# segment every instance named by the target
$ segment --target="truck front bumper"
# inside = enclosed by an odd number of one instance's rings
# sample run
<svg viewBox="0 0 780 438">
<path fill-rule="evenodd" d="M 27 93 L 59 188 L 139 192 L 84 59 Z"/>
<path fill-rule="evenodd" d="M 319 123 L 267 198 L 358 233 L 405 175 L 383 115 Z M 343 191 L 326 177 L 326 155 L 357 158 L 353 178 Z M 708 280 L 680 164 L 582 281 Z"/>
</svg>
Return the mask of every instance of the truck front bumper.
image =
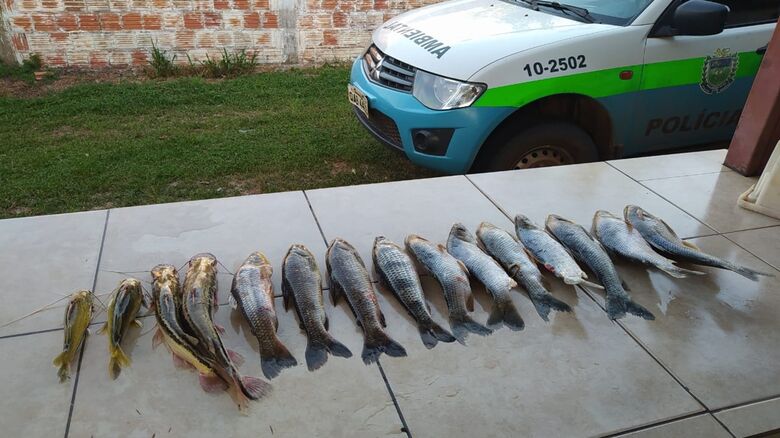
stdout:
<svg viewBox="0 0 780 438">
<path fill-rule="evenodd" d="M 432 110 L 424 106 L 411 94 L 384 87 L 370 81 L 365 74 L 362 65 L 362 58 L 358 57 L 352 66 L 350 82 L 367 96 L 370 110 L 368 119 L 359 111 L 355 111 L 357 118 L 369 132 L 386 145 L 403 151 L 413 163 L 450 174 L 464 173 L 468 171 L 481 146 L 496 126 L 516 109 L 509 107 L 472 107 L 441 111 Z M 443 154 L 424 153 L 414 147 L 413 133 L 421 130 L 428 132 L 452 132 Z"/>
</svg>

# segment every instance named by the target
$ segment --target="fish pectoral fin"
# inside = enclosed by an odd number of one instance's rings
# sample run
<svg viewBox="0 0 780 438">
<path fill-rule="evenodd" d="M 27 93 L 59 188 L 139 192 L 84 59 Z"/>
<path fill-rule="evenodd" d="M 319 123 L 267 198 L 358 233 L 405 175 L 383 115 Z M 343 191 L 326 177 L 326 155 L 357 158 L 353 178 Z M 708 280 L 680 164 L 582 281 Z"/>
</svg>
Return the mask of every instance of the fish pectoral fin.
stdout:
<svg viewBox="0 0 780 438">
<path fill-rule="evenodd" d="M 693 243 L 686 240 L 682 240 L 682 244 L 687 247 L 694 250 L 699 251 L 701 251 L 699 247 Z"/>
<path fill-rule="evenodd" d="M 626 291 L 630 291 L 630 289 L 627 283 L 621 277 L 621 284 L 624 290 Z"/>
<path fill-rule="evenodd" d="M 143 327 L 143 323 L 138 319 L 135 319 L 132 324 L 139 328 L 141 328 Z"/>
<path fill-rule="evenodd" d="M 470 275 L 470 272 L 466 266 L 461 260 L 457 259 L 456 258 L 457 263 L 458 263 L 462 270 L 466 275 Z"/>
<path fill-rule="evenodd" d="M 222 379 L 215 375 L 207 376 L 203 374 L 199 374 L 199 383 L 203 390 L 208 393 L 218 393 L 227 390 L 228 386 Z"/>
<path fill-rule="evenodd" d="M 553 265 L 552 265 L 548 263 L 544 263 L 543 266 L 544 268 L 550 272 L 555 273 L 556 271 Z"/>
<path fill-rule="evenodd" d="M 334 306 L 338 303 L 339 297 L 343 292 L 343 288 L 333 276 L 330 276 L 330 283 L 329 281 L 331 299 Z"/>
<path fill-rule="evenodd" d="M 156 349 L 163 341 L 163 333 L 162 329 L 158 328 L 155 333 L 153 337 L 152 342 L 153 349 Z"/>
<path fill-rule="evenodd" d="M 276 315 L 274 315 L 274 328 L 275 332 L 278 332 L 279 323 L 278 316 Z"/>
<path fill-rule="evenodd" d="M 191 364 L 176 354 L 172 352 L 172 359 L 175 367 L 181 369 L 186 369 L 191 370 L 196 368 Z"/>
<path fill-rule="evenodd" d="M 386 320 L 384 315 L 381 310 L 378 306 L 378 304 L 377 303 L 376 312 L 377 316 L 382 327 L 386 327 Z"/>
<path fill-rule="evenodd" d="M 228 356 L 232 362 L 237 366 L 235 367 L 239 367 L 245 363 L 245 358 L 239 353 L 233 350 L 227 349 L 226 349 Z"/>
<path fill-rule="evenodd" d="M 473 293 L 469 293 L 467 297 L 466 298 L 466 307 L 469 312 L 473 312 L 475 307 L 474 300 L 475 302 Z"/>
<path fill-rule="evenodd" d="M 222 335 L 223 334 L 225 334 L 225 328 L 222 326 L 218 324 L 214 323 L 214 326 L 217 332 Z"/>
<path fill-rule="evenodd" d="M 99 329 L 97 333 L 99 334 L 103 334 L 107 332 L 108 324 L 109 323 L 104 323 L 102 327 Z"/>
<path fill-rule="evenodd" d="M 326 331 L 329 330 L 329 319 L 327 315 L 324 315 L 323 324 Z M 301 328 L 304 329 L 303 324 L 301 324 Z"/>
<path fill-rule="evenodd" d="M 238 303 L 234 296 L 231 293 L 228 298 L 228 302 L 231 308 L 235 310 L 236 309 L 238 308 Z"/>
</svg>

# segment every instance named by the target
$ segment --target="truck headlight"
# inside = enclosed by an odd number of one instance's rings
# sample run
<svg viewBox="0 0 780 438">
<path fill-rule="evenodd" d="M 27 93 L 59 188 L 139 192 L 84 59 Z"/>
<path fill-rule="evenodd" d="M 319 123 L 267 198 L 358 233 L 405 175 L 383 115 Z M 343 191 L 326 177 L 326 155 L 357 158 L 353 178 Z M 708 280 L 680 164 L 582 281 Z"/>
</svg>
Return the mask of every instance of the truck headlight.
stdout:
<svg viewBox="0 0 780 438">
<path fill-rule="evenodd" d="M 413 94 L 422 104 L 431 109 L 440 110 L 468 107 L 485 91 L 487 85 L 481 84 L 464 82 L 446 78 L 430 73 L 421 70 L 417 70 L 414 81 L 413 90 Z"/>
</svg>

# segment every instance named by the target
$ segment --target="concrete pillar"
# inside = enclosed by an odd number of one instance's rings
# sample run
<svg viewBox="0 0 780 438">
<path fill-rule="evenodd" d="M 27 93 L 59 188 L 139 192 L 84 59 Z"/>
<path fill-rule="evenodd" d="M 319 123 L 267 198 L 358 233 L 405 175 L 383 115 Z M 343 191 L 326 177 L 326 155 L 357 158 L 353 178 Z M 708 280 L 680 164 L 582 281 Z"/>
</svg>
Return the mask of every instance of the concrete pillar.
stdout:
<svg viewBox="0 0 780 438">
<path fill-rule="evenodd" d="M 724 165 L 746 176 L 753 176 L 761 173 L 780 137 L 780 79 L 780 26 L 776 28 L 768 46 L 730 145 Z"/>
<path fill-rule="evenodd" d="M 14 49 L 12 43 L 10 32 L 10 26 L 7 20 L 7 11 L 5 11 L 5 2 L 0 1 L 0 60 L 7 64 L 12 64 L 17 62 Z"/>
</svg>

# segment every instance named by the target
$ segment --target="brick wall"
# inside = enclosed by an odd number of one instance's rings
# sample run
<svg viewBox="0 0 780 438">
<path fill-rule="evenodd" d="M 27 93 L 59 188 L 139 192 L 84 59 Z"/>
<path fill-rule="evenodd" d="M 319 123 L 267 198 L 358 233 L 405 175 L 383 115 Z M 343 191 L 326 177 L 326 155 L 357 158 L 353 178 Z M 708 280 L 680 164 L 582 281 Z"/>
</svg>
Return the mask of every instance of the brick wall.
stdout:
<svg viewBox="0 0 780 438">
<path fill-rule="evenodd" d="M 0 38 L 0 43 L 10 44 L 18 62 L 37 52 L 47 65 L 55 67 L 72 66 L 98 68 L 109 66 L 145 66 L 153 41 L 159 47 L 177 56 L 177 62 L 187 62 L 187 55 L 195 61 L 205 59 L 206 55 L 218 58 L 224 47 L 230 52 L 243 50 L 256 53 L 260 63 L 318 63 L 350 59 L 368 44 L 372 30 L 391 17 L 409 9 L 432 3 L 439 0 L 0 0 L 0 18 L 5 24 L 5 38 Z"/>
</svg>

